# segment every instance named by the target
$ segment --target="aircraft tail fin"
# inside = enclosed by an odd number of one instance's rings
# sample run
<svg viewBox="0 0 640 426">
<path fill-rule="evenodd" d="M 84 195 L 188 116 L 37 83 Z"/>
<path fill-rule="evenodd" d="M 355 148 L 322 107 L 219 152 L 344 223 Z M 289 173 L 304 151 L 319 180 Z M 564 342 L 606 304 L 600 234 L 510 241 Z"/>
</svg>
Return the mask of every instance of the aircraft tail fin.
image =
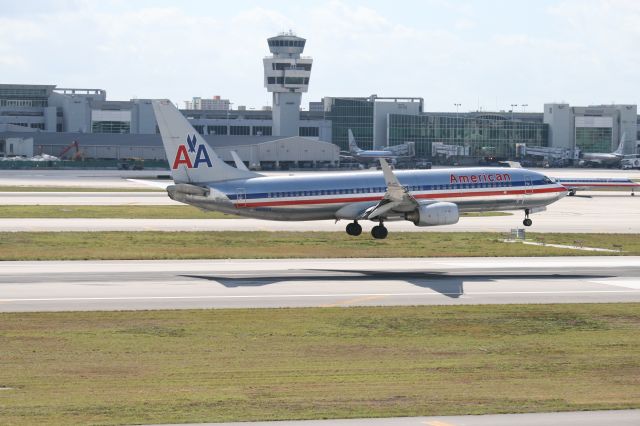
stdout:
<svg viewBox="0 0 640 426">
<path fill-rule="evenodd" d="M 618 147 L 613 153 L 617 155 L 624 155 L 625 139 L 626 133 L 623 133 L 620 140 Z"/>
<path fill-rule="evenodd" d="M 348 129 L 348 133 L 349 151 L 352 153 L 357 153 L 361 151 L 361 150 L 357 145 L 355 138 L 351 129 Z"/>
<path fill-rule="evenodd" d="M 238 169 L 228 165 L 220 159 L 202 136 L 198 134 L 188 121 L 169 100 L 153 100 L 152 104 L 171 171 L 175 183 L 192 183 L 197 184 L 261 176 L 257 173 Z"/>
</svg>

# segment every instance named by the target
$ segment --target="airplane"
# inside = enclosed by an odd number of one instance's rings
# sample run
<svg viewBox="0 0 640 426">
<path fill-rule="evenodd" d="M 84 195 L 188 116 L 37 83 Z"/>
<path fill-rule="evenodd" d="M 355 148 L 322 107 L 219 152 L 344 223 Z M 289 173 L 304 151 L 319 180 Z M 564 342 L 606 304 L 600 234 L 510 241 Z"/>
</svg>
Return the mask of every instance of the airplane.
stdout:
<svg viewBox="0 0 640 426">
<path fill-rule="evenodd" d="M 359 221 L 367 220 L 377 222 L 370 233 L 375 239 L 385 239 L 389 233 L 384 224 L 388 221 L 407 220 L 418 226 L 437 226 L 457 223 L 462 211 L 523 210 L 525 215 L 524 226 L 531 226 L 529 215 L 543 210 L 550 204 L 566 195 L 567 189 L 540 173 L 524 169 L 480 168 L 393 171 L 385 159 L 379 159 L 383 171 L 340 173 L 319 172 L 302 176 L 264 176 L 252 171 L 226 165 L 169 100 L 153 100 L 152 104 L 171 169 L 174 184 L 166 188 L 171 199 L 207 210 L 213 210 L 257 219 L 288 221 L 329 220 L 347 220 L 346 233 L 355 237 L 363 232 Z"/>
<path fill-rule="evenodd" d="M 376 163 L 379 158 L 382 158 L 393 161 L 401 157 L 409 157 L 414 156 L 408 144 L 404 144 L 391 147 L 385 150 L 364 150 L 358 147 L 355 138 L 351 129 L 348 129 L 348 133 L 349 151 L 343 156 L 352 158 L 357 161 L 366 163 L 375 161 Z"/>
<path fill-rule="evenodd" d="M 625 133 L 623 133 L 618 146 L 616 150 L 610 153 L 582 153 L 580 157 L 579 165 L 584 166 L 606 166 L 611 167 L 620 163 L 624 156 L 625 138 Z"/>
<path fill-rule="evenodd" d="M 631 189 L 631 195 L 634 196 L 636 188 L 640 188 L 640 183 L 634 181 L 628 178 L 551 178 L 568 189 L 568 196 L 574 196 L 578 190 L 586 190 L 590 191 L 599 190 L 605 191 L 610 190 L 614 190 Z"/>
</svg>

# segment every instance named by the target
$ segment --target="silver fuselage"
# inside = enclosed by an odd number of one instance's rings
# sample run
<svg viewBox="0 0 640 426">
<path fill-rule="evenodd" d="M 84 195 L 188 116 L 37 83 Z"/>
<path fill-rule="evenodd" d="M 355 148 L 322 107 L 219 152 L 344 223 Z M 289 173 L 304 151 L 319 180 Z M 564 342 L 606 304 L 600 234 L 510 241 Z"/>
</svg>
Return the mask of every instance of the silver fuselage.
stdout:
<svg viewBox="0 0 640 426">
<path fill-rule="evenodd" d="M 220 211 L 249 217 L 272 220 L 300 220 L 351 219 L 338 214 L 346 206 L 361 205 L 364 209 L 379 202 L 387 190 L 382 172 L 321 173 L 299 176 L 260 177 L 207 184 L 210 193 L 206 196 L 184 195 L 174 199 L 205 209 Z M 566 188 L 541 174 L 524 169 L 486 168 L 395 171 L 398 180 L 418 202 L 448 201 L 457 204 L 461 212 L 528 209 L 545 206 L 566 195 Z M 391 215 L 384 220 L 396 220 L 404 218 Z"/>
</svg>

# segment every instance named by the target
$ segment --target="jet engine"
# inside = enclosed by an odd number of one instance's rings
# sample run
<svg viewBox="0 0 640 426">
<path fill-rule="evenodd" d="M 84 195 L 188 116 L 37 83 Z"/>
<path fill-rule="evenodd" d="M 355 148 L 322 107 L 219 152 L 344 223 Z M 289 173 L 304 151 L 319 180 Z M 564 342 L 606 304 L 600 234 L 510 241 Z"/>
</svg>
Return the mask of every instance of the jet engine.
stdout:
<svg viewBox="0 0 640 426">
<path fill-rule="evenodd" d="M 433 226 L 454 224 L 458 222 L 459 216 L 458 206 L 456 204 L 448 202 L 437 202 L 429 204 L 422 204 L 415 210 L 406 214 L 406 219 L 413 222 L 417 226 Z"/>
<path fill-rule="evenodd" d="M 200 197 L 205 197 L 209 194 L 209 190 L 205 188 L 194 185 L 188 184 L 178 184 L 174 185 L 170 185 L 167 187 L 167 191 L 170 198 L 177 201 L 184 202 L 191 197 L 197 196 Z"/>
</svg>

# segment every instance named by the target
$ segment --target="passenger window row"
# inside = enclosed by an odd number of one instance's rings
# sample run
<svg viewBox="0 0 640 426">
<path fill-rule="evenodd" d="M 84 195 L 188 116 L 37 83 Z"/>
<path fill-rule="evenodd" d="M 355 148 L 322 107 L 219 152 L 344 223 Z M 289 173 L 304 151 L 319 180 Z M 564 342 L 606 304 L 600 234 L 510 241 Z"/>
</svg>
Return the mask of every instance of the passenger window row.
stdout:
<svg viewBox="0 0 640 426">
<path fill-rule="evenodd" d="M 273 192 L 268 194 L 270 198 L 301 197 L 305 196 L 334 195 L 361 194 L 369 193 L 378 194 L 386 192 L 386 187 L 370 187 L 372 188 L 338 189 L 317 190 L 303 191 L 293 191 Z M 518 186 L 522 186 L 522 183 L 506 182 L 486 182 L 488 183 L 465 184 L 424 185 L 411 185 L 404 187 L 409 191 L 414 192 L 423 191 L 446 190 L 468 189 L 481 188 L 498 188 Z"/>
</svg>

